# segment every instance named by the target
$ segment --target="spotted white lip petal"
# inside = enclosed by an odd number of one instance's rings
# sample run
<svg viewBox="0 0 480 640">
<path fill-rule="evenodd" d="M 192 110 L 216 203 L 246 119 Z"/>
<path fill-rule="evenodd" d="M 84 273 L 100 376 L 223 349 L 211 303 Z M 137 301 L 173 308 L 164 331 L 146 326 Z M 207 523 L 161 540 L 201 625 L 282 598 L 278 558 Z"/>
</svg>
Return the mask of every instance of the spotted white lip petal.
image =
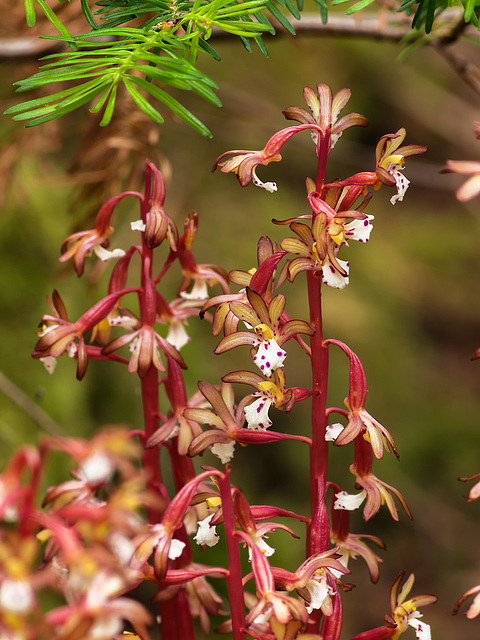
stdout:
<svg viewBox="0 0 480 640">
<path fill-rule="evenodd" d="M 274 338 L 262 341 L 259 346 L 257 352 L 253 358 L 254 361 L 257 366 L 265 376 L 270 377 L 273 370 L 283 367 L 283 363 L 287 355 L 287 353 L 279 346 Z"/>
<path fill-rule="evenodd" d="M 231 442 L 225 443 L 216 443 L 211 446 L 211 451 L 215 456 L 219 458 L 222 464 L 226 464 L 233 458 L 234 452 L 235 441 L 233 439 Z"/>
<path fill-rule="evenodd" d="M 9 612 L 15 614 L 20 614 L 28 612 L 34 606 L 34 593 L 33 589 L 28 581 L 7 578 L 2 581 L 0 588 L 0 606 L 5 612 Z"/>
<path fill-rule="evenodd" d="M 325 440 L 328 441 L 335 441 L 343 430 L 344 426 L 339 423 L 334 423 L 336 424 L 328 425 L 326 428 Z"/>
<path fill-rule="evenodd" d="M 346 491 L 342 491 L 334 495 L 336 499 L 334 505 L 334 509 L 341 510 L 346 510 L 350 511 L 358 509 L 366 497 L 366 491 L 362 490 L 359 494 L 350 494 Z"/>
<path fill-rule="evenodd" d="M 430 625 L 423 622 L 419 619 L 423 615 L 418 612 L 414 611 L 409 617 L 408 624 L 414 628 L 415 628 L 417 640 L 431 640 L 431 630 Z"/>
<path fill-rule="evenodd" d="M 373 226 L 369 221 L 374 219 L 374 216 L 368 215 L 364 220 L 354 220 L 344 225 L 345 231 L 345 235 L 348 239 L 355 240 L 362 242 L 368 242 Z"/>
<path fill-rule="evenodd" d="M 274 554 L 276 550 L 267 544 L 262 536 L 258 535 L 252 535 L 252 539 L 255 544 L 267 558 Z M 249 554 L 249 561 L 251 561 L 251 550 L 250 546 L 248 550 Z"/>
<path fill-rule="evenodd" d="M 198 279 L 200 280 L 195 280 L 194 285 L 192 288 L 191 292 L 186 292 L 184 291 L 180 293 L 180 296 L 185 299 L 198 300 L 204 300 L 209 298 L 208 288 L 206 280 L 202 279 Z"/>
<path fill-rule="evenodd" d="M 349 270 L 349 263 L 343 260 L 337 259 L 337 261 L 342 268 L 347 272 L 347 276 L 341 275 L 335 268 L 331 262 L 328 257 L 325 263 L 322 268 L 322 279 L 324 283 L 331 287 L 336 288 L 340 290 L 345 288 L 345 287 L 349 282 L 348 274 Z"/>
<path fill-rule="evenodd" d="M 93 453 L 84 460 L 80 466 L 80 470 L 86 482 L 93 484 L 104 483 L 110 478 L 114 471 L 114 467 L 112 461 L 108 455 L 101 451 L 98 451 Z"/>
<path fill-rule="evenodd" d="M 57 359 L 52 356 L 46 356 L 41 358 L 40 359 L 40 360 L 49 374 L 53 374 L 55 370 L 57 363 Z"/>
<path fill-rule="evenodd" d="M 255 186 L 262 188 L 267 191 L 271 193 L 277 191 L 277 186 L 275 182 L 267 182 L 265 183 L 261 181 L 258 177 L 253 169 L 252 174 L 252 179 Z"/>
<path fill-rule="evenodd" d="M 402 201 L 410 183 L 410 182 L 401 172 L 398 167 L 393 168 L 390 172 L 395 181 L 397 188 L 397 192 L 390 200 L 392 204 L 394 204 L 399 201 Z"/>
<path fill-rule="evenodd" d="M 272 425 L 272 421 L 269 419 L 268 412 L 273 400 L 269 398 L 263 395 L 244 409 L 244 414 L 247 421 L 247 427 L 250 429 L 258 429 L 265 430 Z"/>
</svg>

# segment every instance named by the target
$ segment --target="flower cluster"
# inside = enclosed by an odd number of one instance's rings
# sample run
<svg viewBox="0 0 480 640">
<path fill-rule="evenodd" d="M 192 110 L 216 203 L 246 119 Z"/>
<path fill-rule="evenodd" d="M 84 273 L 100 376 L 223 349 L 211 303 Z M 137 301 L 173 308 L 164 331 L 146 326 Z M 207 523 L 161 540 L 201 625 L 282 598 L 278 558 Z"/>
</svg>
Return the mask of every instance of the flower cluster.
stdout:
<svg viewBox="0 0 480 640">
<path fill-rule="evenodd" d="M 257 640 L 339 640 L 342 626 L 342 594 L 354 586 L 344 582 L 351 559 L 363 558 L 373 582 L 378 582 L 381 558 L 370 547 L 385 548 L 378 536 L 350 532 L 350 517 L 362 504 L 364 521 L 370 521 L 385 503 L 394 521 L 399 519 L 398 504 L 411 516 L 402 494 L 373 474 L 373 463 L 388 451 L 399 457 L 392 435 L 366 409 L 367 381 L 360 359 L 344 342 L 323 336 L 322 285 L 342 289 L 349 283 L 349 263 L 343 256 L 351 241 L 369 242 L 374 218 L 366 210 L 380 185 L 396 188 L 393 204 L 403 199 L 409 183 L 404 174 L 405 158 L 425 152 L 420 145 L 404 145 L 405 129 L 383 136 L 376 147 L 374 169 L 343 179 L 327 180 L 327 161 L 341 135 L 351 127 L 368 124 L 358 112 L 340 116 L 351 95 L 346 88 L 334 95 L 328 86 L 304 89 L 307 108 L 291 106 L 284 111 L 285 118 L 299 122 L 272 135 L 261 151 L 235 150 L 220 155 L 212 169 L 236 175 L 242 187 L 252 182 L 273 194 L 277 184 L 260 180 L 255 169 L 281 160 L 284 145 L 296 134 L 310 133 L 316 164 L 315 179 L 306 178 L 306 212 L 274 223 L 292 233 L 277 243 L 264 235 L 258 242 L 256 268 L 227 272 L 212 263 L 198 263 L 192 247 L 198 230 L 198 213 L 188 214 L 181 233 L 165 208 L 166 190 L 162 174 L 150 161 L 145 164 L 145 193 L 127 192 L 109 200 L 98 212 L 95 229 L 71 235 L 62 246 L 61 262 L 72 259 L 76 274 L 81 276 L 90 253 L 114 260 L 105 296 L 75 321 L 70 321 L 60 295 L 55 291 L 49 304 L 53 313 L 43 316 L 34 355 L 52 372 L 57 358 L 64 354 L 77 360 L 77 378 L 85 376 L 88 360 L 116 361 L 138 376 L 142 396 L 144 429 L 106 428 L 87 441 L 70 438 L 45 441 L 39 454 L 26 449 L 0 477 L 0 515 L 10 529 L 0 540 L 0 605 L 5 621 L 0 636 L 34 638 L 34 627 L 53 640 L 133 637 L 148 640 L 156 617 L 133 597 L 138 586 L 148 582 L 164 639 L 194 640 L 194 618 L 198 619 L 204 635 L 209 636 L 212 617 L 225 616 L 217 630 L 240 640 L 246 635 Z M 302 447 L 309 460 L 310 513 L 250 502 L 246 491 L 232 483 L 235 448 L 276 442 Z M 189 324 L 196 315 L 211 322 L 218 356 L 238 347 L 248 347 L 253 369 L 226 372 L 218 385 L 203 379 L 191 395 L 185 374 Z M 358 635 L 355 640 L 395 639 L 413 625 L 420 640 L 429 639 L 429 627 L 422 622 L 416 607 L 434 603 L 434 596 L 407 597 L 413 583 L 412 575 L 400 590 L 400 577 L 394 584 L 386 626 Z M 42 510 L 35 507 L 34 493 L 40 469 L 53 449 L 67 453 L 74 463 L 73 478 L 49 489 Z M 118 202 L 131 195 L 140 201 L 140 217 L 131 223 L 131 247 L 106 253 Z M 328 358 L 333 345 L 348 358 L 349 370 L 345 408 L 328 407 Z M 353 449 L 351 471 L 358 494 L 349 494 L 327 478 L 333 445 Z M 305 436 L 292 419 L 292 434 L 274 430 L 272 408 L 289 412 L 306 399 L 311 403 L 311 431 Z M 304 559 L 294 572 L 275 565 L 276 535 L 298 539 L 305 528 Z M 286 297 L 279 287 L 306 279 L 309 320 L 290 317 Z M 300 349 L 311 369 L 312 383 L 307 387 L 287 385 L 291 367 L 288 357 L 291 348 Z M 220 542 L 228 557 L 224 567 L 196 562 L 200 550 L 215 549 Z M 49 612 L 41 613 L 39 590 L 50 588 L 59 592 L 64 601 Z M 209 580 L 224 578 L 228 588 L 229 611 Z M 219 468 L 191 460 L 209 450 Z M 167 293 L 176 268 L 180 279 L 174 295 Z M 249 392 L 236 400 L 236 385 L 249 386 Z M 330 420 L 335 413 L 344 424 Z M 211 298 L 210 287 L 219 287 Z M 43 553 L 40 571 L 37 559 Z"/>
</svg>

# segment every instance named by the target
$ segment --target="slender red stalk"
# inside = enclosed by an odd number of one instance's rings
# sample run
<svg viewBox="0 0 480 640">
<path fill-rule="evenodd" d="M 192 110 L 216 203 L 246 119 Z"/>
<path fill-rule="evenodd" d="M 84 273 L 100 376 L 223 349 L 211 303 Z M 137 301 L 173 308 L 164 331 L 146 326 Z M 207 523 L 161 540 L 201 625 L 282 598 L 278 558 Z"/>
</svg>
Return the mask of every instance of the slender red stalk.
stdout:
<svg viewBox="0 0 480 640">
<path fill-rule="evenodd" d="M 159 607 L 160 617 L 160 632 L 162 640 L 193 640 L 194 636 L 193 622 L 188 603 L 181 590 L 172 601 L 160 603 Z M 143 241 L 141 255 L 142 262 L 141 269 L 141 292 L 139 301 L 140 311 L 140 320 L 142 327 L 154 327 L 156 318 L 155 286 L 152 272 L 153 252 Z M 142 396 L 144 413 L 145 441 L 158 429 L 159 402 L 158 385 L 158 371 L 152 362 L 146 374 L 141 379 Z M 159 451 L 157 448 L 148 449 L 144 448 L 142 452 L 143 467 L 145 472 L 147 488 L 154 494 L 160 494 L 167 504 L 168 500 L 168 495 L 162 480 Z M 142 220 L 144 220 L 151 205 L 152 175 L 147 166 L 145 185 L 145 196 L 141 208 Z M 149 523 L 156 524 L 161 521 L 163 511 L 159 508 L 148 508 Z"/>
<path fill-rule="evenodd" d="M 314 272 L 310 271 L 307 274 L 307 284 L 310 318 L 310 323 L 316 330 L 310 341 L 311 351 L 312 383 L 312 443 L 310 449 L 310 476 L 311 524 L 307 533 L 307 556 L 328 550 L 329 542 L 330 526 L 326 499 L 327 483 L 328 453 L 328 444 L 325 439 L 326 429 L 328 423 L 327 404 L 328 369 L 328 348 L 323 342 L 323 326 L 321 296 L 322 279 Z M 319 136 L 319 145 L 317 150 L 318 162 L 316 189 L 321 194 L 325 180 L 325 170 L 329 147 L 329 131 L 326 137 Z M 308 631 L 312 633 L 318 633 L 321 619 L 321 611 L 317 610 L 310 616 L 311 622 Z"/>
<path fill-rule="evenodd" d="M 241 566 L 238 539 L 234 534 L 236 529 L 230 481 L 230 468 L 228 464 L 225 469 L 224 476 L 220 479 L 219 483 L 227 546 L 229 572 L 227 578 L 227 584 L 229 596 L 232 625 L 232 640 L 244 640 L 245 636 L 245 613 Z"/>
</svg>

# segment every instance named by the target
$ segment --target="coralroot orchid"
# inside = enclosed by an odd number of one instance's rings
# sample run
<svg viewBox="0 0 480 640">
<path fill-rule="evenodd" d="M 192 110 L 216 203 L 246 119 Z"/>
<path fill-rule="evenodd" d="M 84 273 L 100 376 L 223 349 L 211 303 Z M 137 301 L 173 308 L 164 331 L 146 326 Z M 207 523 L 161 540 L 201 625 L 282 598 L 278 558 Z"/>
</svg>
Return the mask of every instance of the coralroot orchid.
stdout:
<svg viewBox="0 0 480 640">
<path fill-rule="evenodd" d="M 99 211 L 95 229 L 71 235 L 62 246 L 62 263 L 73 257 L 76 275 L 82 275 L 88 254 L 106 249 L 118 203 L 128 195 L 137 196 L 141 211 L 126 228 L 132 242 L 119 256 L 108 280 L 107 294 L 72 323 L 57 291 L 49 302 L 53 314 L 44 315 L 34 355 L 51 371 L 62 354 L 78 359 L 77 377 L 84 377 L 88 359 L 120 363 L 139 380 L 144 429 L 107 428 L 87 440 L 46 438 L 37 454 L 25 448 L 0 475 L 0 585 L 0 637 L 34 640 L 34 629 L 51 640 L 117 639 L 129 636 L 143 640 L 195 640 L 195 618 L 208 637 L 213 616 L 230 616 L 217 628 L 237 640 L 339 640 L 342 629 L 342 598 L 353 586 L 342 581 L 350 559 L 363 558 L 374 583 L 378 581 L 381 560 L 367 544 L 385 547 L 375 535 L 350 532 L 350 514 L 364 504 L 363 519 L 369 522 L 384 503 L 398 521 L 397 501 L 411 515 L 402 494 L 373 475 L 373 464 L 387 449 L 399 457 L 392 435 L 366 411 L 367 381 L 360 359 L 344 342 L 323 336 L 322 285 L 343 289 L 348 282 L 349 263 L 340 257 L 350 241 L 369 242 L 374 217 L 364 211 L 382 183 L 399 189 L 392 202 L 402 199 L 409 182 L 402 176 L 405 157 L 425 152 L 425 147 L 403 144 L 406 130 L 382 137 L 377 146 L 375 171 L 360 172 L 344 180 L 326 181 L 327 161 L 332 148 L 347 129 L 368 124 L 361 114 L 339 115 L 351 96 L 347 88 L 334 94 L 325 84 L 303 90 L 308 109 L 288 106 L 283 115 L 300 123 L 275 132 L 260 151 L 235 150 L 220 155 L 213 168 L 236 174 L 242 187 L 251 182 L 273 193 L 276 183 L 259 181 L 255 168 L 280 161 L 285 143 L 298 133 L 309 132 L 314 142 L 315 180 L 306 178 L 305 212 L 275 222 L 277 232 L 287 225 L 294 236 L 275 241 L 263 234 L 257 245 L 256 268 L 235 268 L 228 273 L 216 264 L 198 262 L 193 244 L 198 230 L 198 213 L 189 213 L 180 235 L 173 218 L 165 213 L 166 189 L 162 174 L 152 162 L 145 162 L 145 193 L 127 192 L 109 200 Z M 252 482 L 242 484 L 240 458 L 248 459 L 247 471 L 254 480 L 252 446 L 276 443 L 282 452 L 298 446 L 298 460 L 307 461 L 309 479 L 295 476 L 299 504 L 296 511 L 251 501 Z M 212 322 L 216 356 L 247 345 L 256 370 L 231 370 L 216 378 L 208 362 L 201 361 L 202 378 L 197 389 L 185 372 L 195 344 L 185 330 L 198 316 Z M 434 596 L 407 597 L 413 583 L 413 575 L 400 591 L 398 578 L 392 590 L 392 607 L 386 626 L 358 635 L 355 640 L 396 639 L 411 625 L 421 640 L 430 636 L 415 608 L 434 602 Z M 48 489 L 41 509 L 36 503 L 40 472 L 53 450 L 70 456 L 73 477 Z M 338 346 L 347 357 L 345 409 L 328 406 L 330 345 Z M 332 459 L 339 453 L 332 443 L 355 451 L 351 471 L 357 493 L 350 495 L 328 480 Z M 300 564 L 295 572 L 276 565 L 275 549 L 286 532 L 295 544 L 302 536 Z M 279 288 L 305 282 L 308 318 L 294 320 L 287 312 L 287 297 Z M 43 614 L 41 589 L 56 588 L 63 599 L 58 607 Z M 146 581 L 152 591 L 153 617 L 135 597 Z M 298 351 L 312 380 L 289 381 L 299 373 L 289 346 Z M 210 584 L 210 579 L 225 579 L 230 611 Z M 299 403 L 311 402 L 311 424 L 296 413 Z M 276 423 L 279 409 L 288 414 L 288 432 Z M 216 559 L 210 566 L 196 561 L 204 551 Z M 44 545 L 40 571 L 35 560 Z M 303 306 L 294 299 L 295 310 L 300 316 Z M 209 299 L 211 286 L 221 289 Z M 330 420 L 337 413 L 344 425 Z"/>
<path fill-rule="evenodd" d="M 417 640 L 431 640 L 430 626 L 421 620 L 422 615 L 417 608 L 433 604 L 437 601 L 436 596 L 430 595 L 425 595 L 415 596 L 407 600 L 408 595 L 413 587 L 415 578 L 412 573 L 405 582 L 402 588 L 399 590 L 404 573 L 403 571 L 393 583 L 390 595 L 391 611 L 386 617 L 386 625 L 357 635 L 351 640 L 397 640 L 407 629 L 409 625 L 414 628 L 416 632 Z"/>
<path fill-rule="evenodd" d="M 287 120 L 295 120 L 304 124 L 317 124 L 320 128 L 323 139 L 330 135 L 329 145 L 331 149 L 345 130 L 354 126 L 368 126 L 368 120 L 360 114 L 356 113 L 347 114 L 338 120 L 339 114 L 346 105 L 351 96 L 351 90 L 344 88 L 333 96 L 330 87 L 324 84 L 320 84 L 316 86 L 316 91 L 309 87 L 304 88 L 303 96 L 311 113 L 300 107 L 289 107 L 282 112 Z M 318 146 L 319 140 L 318 132 L 312 129 L 312 139 Z"/>
<path fill-rule="evenodd" d="M 79 278 L 83 273 L 85 259 L 93 250 L 102 261 L 114 258 L 122 257 L 126 253 L 118 248 L 113 251 L 107 251 L 106 246 L 108 246 L 108 236 L 112 234 L 115 230 L 110 225 L 110 221 L 115 207 L 121 200 L 127 196 L 132 195 L 142 199 L 141 194 L 136 192 L 125 192 L 111 199 L 100 209 L 96 219 L 96 226 L 94 230 L 75 233 L 67 238 L 61 247 L 62 255 L 58 261 L 63 262 L 73 258 L 75 270 Z"/>
<path fill-rule="evenodd" d="M 402 128 L 398 130 L 395 134 L 387 134 L 382 137 L 378 143 L 375 151 L 376 167 L 375 172 L 365 172 L 359 173 L 345 180 L 326 186 L 331 186 L 340 185 L 344 186 L 351 185 L 372 185 L 376 190 L 383 184 L 389 186 L 395 186 L 398 192 L 390 199 L 392 204 L 402 201 L 410 183 L 403 173 L 406 157 L 422 154 L 426 152 L 427 148 L 421 145 L 408 145 L 400 146 L 405 138 L 406 134 L 406 130 Z"/>
<path fill-rule="evenodd" d="M 216 348 L 215 353 L 219 354 L 240 345 L 250 345 L 256 350 L 253 356 L 254 362 L 265 376 L 270 377 L 275 370 L 282 367 L 287 354 L 281 347 L 284 343 L 298 333 L 312 335 L 314 329 L 305 322 L 300 320 L 286 320 L 284 315 L 285 299 L 283 295 L 279 294 L 272 299 L 267 307 L 265 300 L 257 293 L 251 289 L 247 288 L 247 295 L 250 306 L 240 302 L 232 302 L 229 309 L 242 321 L 248 326 L 253 328 L 253 333 L 241 331 L 225 336 Z"/>
<path fill-rule="evenodd" d="M 276 183 L 272 182 L 263 183 L 257 176 L 255 170 L 258 165 L 267 165 L 271 162 L 277 162 L 281 160 L 280 150 L 283 146 L 293 135 L 304 130 L 318 131 L 319 127 L 315 123 L 308 124 L 290 127 L 286 128 L 275 134 L 268 140 L 264 148 L 258 151 L 236 150 L 228 151 L 218 157 L 212 169 L 214 172 L 218 166 L 223 173 L 227 173 L 232 172 L 236 174 L 242 187 L 247 186 L 252 180 L 256 186 L 258 186 L 272 193 L 276 191 L 277 187 Z"/>
</svg>

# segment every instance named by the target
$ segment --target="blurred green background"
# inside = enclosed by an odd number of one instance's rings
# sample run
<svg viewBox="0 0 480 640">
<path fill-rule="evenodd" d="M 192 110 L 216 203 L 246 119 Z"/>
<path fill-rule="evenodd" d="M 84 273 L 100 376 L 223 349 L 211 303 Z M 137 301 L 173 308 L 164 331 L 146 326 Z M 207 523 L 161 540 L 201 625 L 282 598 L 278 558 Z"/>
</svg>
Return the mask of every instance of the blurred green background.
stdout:
<svg viewBox="0 0 480 640">
<path fill-rule="evenodd" d="M 480 579 L 480 504 L 466 505 L 467 488 L 456 478 L 480 472 L 479 386 L 480 364 L 469 360 L 480 344 L 480 251 L 480 199 L 463 206 L 454 199 L 460 177 L 438 174 L 447 159 L 479 159 L 480 144 L 472 135 L 480 98 L 453 73 L 432 49 L 418 51 L 401 63 L 395 62 L 400 50 L 396 45 L 341 38 L 285 37 L 268 43 L 269 59 L 255 51 L 248 55 L 235 40 L 217 43 L 224 63 L 204 59 L 203 69 L 218 81 L 223 109 L 216 109 L 189 95 L 187 103 L 212 131 L 214 140 L 203 139 L 172 117 L 159 132 L 153 124 L 141 123 L 138 138 L 129 140 L 139 160 L 135 166 L 117 161 L 122 139 L 122 122 L 116 124 L 117 143 L 92 125 L 89 113 L 74 114 L 41 130 L 25 131 L 5 117 L 2 123 L 0 257 L 2 392 L 0 396 L 0 462 L 23 442 L 34 442 L 50 422 L 43 416 L 42 426 L 27 413 L 32 402 L 68 435 L 87 436 L 102 424 L 121 423 L 141 427 L 139 384 L 119 365 L 92 362 L 82 383 L 75 382 L 75 362 L 62 358 L 53 376 L 30 357 L 40 316 L 48 312 L 45 297 L 58 288 L 73 319 L 105 293 L 108 270 L 89 265 L 85 278 L 78 280 L 70 264 L 57 264 L 61 243 L 73 231 L 91 226 L 91 214 L 110 174 L 131 175 L 136 189 L 141 190 L 142 153 L 163 164 L 168 184 L 166 209 L 181 228 L 186 215 L 196 209 L 201 219 L 195 246 L 198 261 L 247 270 L 256 264 L 256 242 L 262 234 L 279 241 L 289 233 L 269 221 L 306 213 L 304 178 L 315 173 L 313 147 L 308 135 L 294 137 L 283 150 L 283 162 L 258 170 L 262 180 L 276 180 L 279 190 L 274 196 L 252 186 L 242 190 L 233 176 L 210 172 L 215 158 L 228 149 L 260 148 L 275 131 L 287 125 L 280 111 L 292 103 L 303 106 L 302 87 L 327 82 L 334 92 L 347 85 L 353 94 L 346 110 L 362 112 L 370 121 L 368 129 L 348 130 L 332 153 L 329 174 L 331 179 L 374 167 L 374 147 L 380 135 L 407 128 L 407 143 L 427 144 L 430 153 L 408 161 L 405 174 L 413 181 L 404 202 L 390 206 L 391 191 L 382 188 L 368 210 L 376 217 L 370 243 L 341 250 L 351 264 L 350 284 L 343 292 L 325 291 L 325 335 L 345 341 L 362 359 L 369 385 L 367 409 L 393 433 L 401 458 L 387 456 L 374 467 L 378 476 L 398 488 L 405 496 L 415 517 L 410 522 L 403 513 L 396 524 L 383 512 L 366 525 L 358 512 L 352 516 L 352 531 L 380 535 L 387 544 L 379 585 L 371 586 L 362 560 L 352 564 L 348 580 L 359 586 L 345 596 L 345 638 L 380 624 L 388 610 L 388 588 L 401 570 L 417 575 L 415 593 L 437 593 L 440 602 L 424 612 L 435 640 L 476 640 L 480 635 L 480 621 L 450 615 L 456 600 Z M 236 451 L 233 478 L 253 503 L 270 503 L 308 513 L 308 484 L 305 447 L 283 443 Z M 209 356 L 216 343 L 206 322 L 190 321 L 192 340 L 182 352 L 189 366 L 188 389 L 194 391 L 198 378 L 217 384 L 221 374 L 250 365 L 248 353 Z M 277 563 L 293 570 L 302 562 L 303 545 L 279 531 L 267 540 L 278 550 Z M 348 390 L 348 362 L 343 354 L 332 351 L 331 402 L 341 407 Z M 2 102 L 5 108 L 17 101 L 10 84 L 35 70 L 33 62 L 3 62 Z M 305 433 L 308 425 L 308 403 L 287 414 L 272 411 L 275 429 Z M 285 367 L 288 385 L 309 385 L 308 373 L 302 353 L 292 344 Z M 353 453 L 349 447 L 332 451 L 332 475 L 347 491 L 354 491 L 348 468 Z M 286 284 L 287 310 L 293 317 L 307 317 L 304 281 L 300 276 L 293 286 Z M 128 222 L 139 217 L 133 201 L 121 208 L 113 246 L 127 246 Z M 95 148 L 106 171 L 96 183 L 93 170 L 77 160 Z M 478 62 L 479 52 L 473 47 L 464 53 Z M 55 468 L 48 481 L 59 482 Z M 215 462 L 208 452 L 201 462 Z"/>
</svg>

